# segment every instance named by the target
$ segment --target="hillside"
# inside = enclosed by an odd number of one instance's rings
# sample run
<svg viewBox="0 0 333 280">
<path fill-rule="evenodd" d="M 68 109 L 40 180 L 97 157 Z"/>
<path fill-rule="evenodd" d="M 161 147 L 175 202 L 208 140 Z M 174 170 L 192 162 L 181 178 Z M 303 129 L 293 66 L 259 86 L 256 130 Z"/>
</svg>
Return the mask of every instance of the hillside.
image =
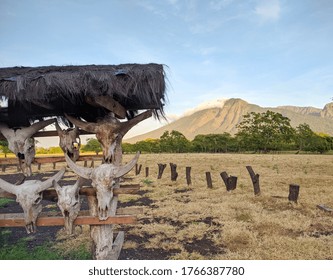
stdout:
<svg viewBox="0 0 333 280">
<path fill-rule="evenodd" d="M 280 113 L 291 120 L 291 125 L 295 127 L 302 123 L 306 123 L 310 125 L 311 129 L 316 132 L 322 132 L 333 135 L 333 103 L 329 103 L 322 109 L 311 107 L 281 106 L 274 108 L 269 107 L 265 108 L 254 104 L 251 104 L 241 99 L 233 99 L 235 98 L 226 100 L 223 106 L 196 111 L 192 114 L 184 116 L 158 129 L 135 137 L 124 140 L 124 142 L 132 143 L 149 138 L 158 138 L 167 130 L 171 131 L 176 130 L 184 134 L 187 139 L 192 140 L 196 135 L 200 134 L 221 133 L 228 132 L 234 135 L 237 131 L 236 125 L 241 121 L 244 114 L 251 112 L 256 112 L 260 113 L 269 110 Z"/>
</svg>

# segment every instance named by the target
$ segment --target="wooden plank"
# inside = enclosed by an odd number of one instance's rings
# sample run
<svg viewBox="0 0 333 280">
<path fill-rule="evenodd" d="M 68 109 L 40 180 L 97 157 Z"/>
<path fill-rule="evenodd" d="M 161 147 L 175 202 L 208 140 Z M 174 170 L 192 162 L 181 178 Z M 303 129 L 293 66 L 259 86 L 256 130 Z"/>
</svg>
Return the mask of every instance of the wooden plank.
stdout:
<svg viewBox="0 0 333 280">
<path fill-rule="evenodd" d="M 34 137 L 57 137 L 59 136 L 57 131 L 55 130 L 52 130 L 48 131 L 39 131 L 32 136 Z M 90 132 L 88 132 L 84 130 L 80 129 L 79 131 L 80 135 L 95 135 Z M 0 140 L 6 140 L 6 139 L 1 132 L 0 135 Z"/>
<path fill-rule="evenodd" d="M 114 195 L 131 194 L 135 194 L 139 191 L 140 187 L 119 187 L 121 188 L 114 189 L 113 192 Z M 57 194 L 55 190 L 53 189 L 50 189 L 43 191 L 43 199 L 53 201 L 57 198 Z M 95 196 L 96 192 L 94 188 L 90 187 L 80 188 L 79 194 L 82 195 L 91 196 Z M 0 197 L 5 198 L 11 198 L 16 199 L 15 195 L 4 191 L 0 191 Z"/>
<path fill-rule="evenodd" d="M 122 224 L 132 224 L 137 222 L 137 218 L 132 215 L 118 215 L 109 217 L 105 220 L 101 220 L 97 217 L 91 216 L 78 216 L 74 222 L 75 225 L 99 225 Z M 17 213 L 12 213 L 10 214 L 0 214 L 0 227 L 21 227 L 25 226 L 25 222 L 22 213 L 21 216 Z M 64 226 L 64 218 L 59 216 L 51 216 L 45 217 L 41 216 L 37 218 L 37 226 Z"/>
<path fill-rule="evenodd" d="M 112 246 L 112 250 L 110 254 L 108 259 L 111 260 L 118 260 L 120 254 L 124 241 L 124 239 L 125 235 L 123 231 L 120 231 L 117 236 Z"/>
<path fill-rule="evenodd" d="M 66 162 L 65 157 L 63 156 L 49 156 L 47 157 L 35 157 L 34 162 L 35 164 L 52 163 L 62 162 Z M 12 164 L 15 165 L 19 162 L 18 161 L 16 157 L 12 158 L 0 158 L 0 165 L 8 165 Z M 98 156 L 84 155 L 82 157 L 81 155 L 77 161 L 83 161 L 102 160 L 103 155 Z"/>
</svg>

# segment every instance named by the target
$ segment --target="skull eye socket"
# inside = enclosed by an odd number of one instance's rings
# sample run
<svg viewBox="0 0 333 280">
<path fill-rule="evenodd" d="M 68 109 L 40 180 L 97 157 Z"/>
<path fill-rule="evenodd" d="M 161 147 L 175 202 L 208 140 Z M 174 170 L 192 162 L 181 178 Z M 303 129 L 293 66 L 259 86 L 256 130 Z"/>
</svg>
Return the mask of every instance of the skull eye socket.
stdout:
<svg viewBox="0 0 333 280">
<path fill-rule="evenodd" d="M 41 196 L 40 196 L 36 198 L 34 202 L 35 205 L 39 204 L 41 202 L 42 198 Z"/>
</svg>

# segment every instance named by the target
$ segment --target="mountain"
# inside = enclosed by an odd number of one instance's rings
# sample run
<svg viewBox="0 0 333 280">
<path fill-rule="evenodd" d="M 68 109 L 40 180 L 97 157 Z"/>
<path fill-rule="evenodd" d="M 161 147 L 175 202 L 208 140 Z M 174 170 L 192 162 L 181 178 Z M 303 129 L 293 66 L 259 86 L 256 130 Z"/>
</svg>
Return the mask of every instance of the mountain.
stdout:
<svg viewBox="0 0 333 280">
<path fill-rule="evenodd" d="M 269 107 L 261 107 L 257 105 L 249 103 L 241 99 L 232 98 L 218 103 L 214 107 L 211 103 L 209 109 L 199 105 L 199 110 L 193 110 L 191 114 L 187 113 L 182 117 L 162 127 L 147 133 L 124 140 L 124 142 L 133 143 L 150 138 L 158 138 L 167 130 L 169 131 L 176 130 L 184 134 L 187 139 L 192 140 L 198 134 L 222 133 L 227 132 L 233 134 L 237 132 L 236 126 L 242 119 L 243 115 L 252 112 L 262 113 L 268 110 L 280 113 L 284 116 L 288 117 L 291 121 L 291 125 L 295 127 L 302 123 L 306 123 L 310 125 L 311 129 L 316 132 L 323 132 L 333 136 L 333 103 L 329 103 L 322 109 L 311 107 L 281 106 L 273 108 Z"/>
</svg>

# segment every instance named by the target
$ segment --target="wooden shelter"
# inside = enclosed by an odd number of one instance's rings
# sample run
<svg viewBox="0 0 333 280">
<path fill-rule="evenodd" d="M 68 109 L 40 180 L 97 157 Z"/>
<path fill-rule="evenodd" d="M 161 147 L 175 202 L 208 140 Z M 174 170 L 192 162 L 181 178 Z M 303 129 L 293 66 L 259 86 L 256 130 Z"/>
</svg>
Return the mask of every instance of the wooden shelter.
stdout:
<svg viewBox="0 0 333 280">
<path fill-rule="evenodd" d="M 69 126 L 73 125 L 65 117 L 65 115 L 71 116 L 95 123 L 113 114 L 118 119 L 131 119 L 138 115 L 140 110 L 152 110 L 154 115 L 158 118 L 164 115 L 163 109 L 166 89 L 164 67 L 159 64 L 124 64 L 116 66 L 111 65 L 61 66 L 0 68 L 0 123 L 5 123 L 13 129 L 30 126 L 34 121 L 52 117 L 56 117 Z M 119 177 L 114 177 L 112 188 L 109 192 L 113 192 L 106 219 L 98 219 L 98 201 L 96 191 L 91 189 L 80 194 L 87 196 L 89 211 L 88 215 L 79 215 L 75 224 L 89 224 L 94 248 L 94 259 L 117 259 L 119 255 L 124 238 L 124 233 L 120 231 L 113 242 L 113 224 L 122 223 L 136 223 L 136 218 L 130 215 L 118 216 L 121 212 L 117 211 L 118 195 L 124 193 L 131 193 L 139 189 L 139 185 L 129 188 L 120 184 Z M 0 226 L 22 226 L 26 223 L 22 219 L 22 215 L 13 214 L 0 216 Z M 46 226 L 64 224 L 63 217 L 48 217 L 38 217 L 37 224 Z M 41 135 L 41 131 L 32 136 L 58 136 L 58 132 L 54 131 Z M 142 120 L 143 113 L 132 121 Z M 114 133 L 108 129 L 109 134 Z"/>
<path fill-rule="evenodd" d="M 153 109 L 155 117 L 164 116 L 163 110 L 166 89 L 164 65 L 150 63 L 150 64 L 93 65 L 75 66 L 16 67 L 8 68 L 0 68 L 0 121 L 13 128 L 17 127 L 28 126 L 34 121 L 43 119 L 47 117 L 58 117 L 65 121 L 62 117 L 66 114 L 82 118 L 87 121 L 94 122 L 113 112 L 118 119 L 132 118 L 137 114 L 138 110 Z"/>
</svg>

